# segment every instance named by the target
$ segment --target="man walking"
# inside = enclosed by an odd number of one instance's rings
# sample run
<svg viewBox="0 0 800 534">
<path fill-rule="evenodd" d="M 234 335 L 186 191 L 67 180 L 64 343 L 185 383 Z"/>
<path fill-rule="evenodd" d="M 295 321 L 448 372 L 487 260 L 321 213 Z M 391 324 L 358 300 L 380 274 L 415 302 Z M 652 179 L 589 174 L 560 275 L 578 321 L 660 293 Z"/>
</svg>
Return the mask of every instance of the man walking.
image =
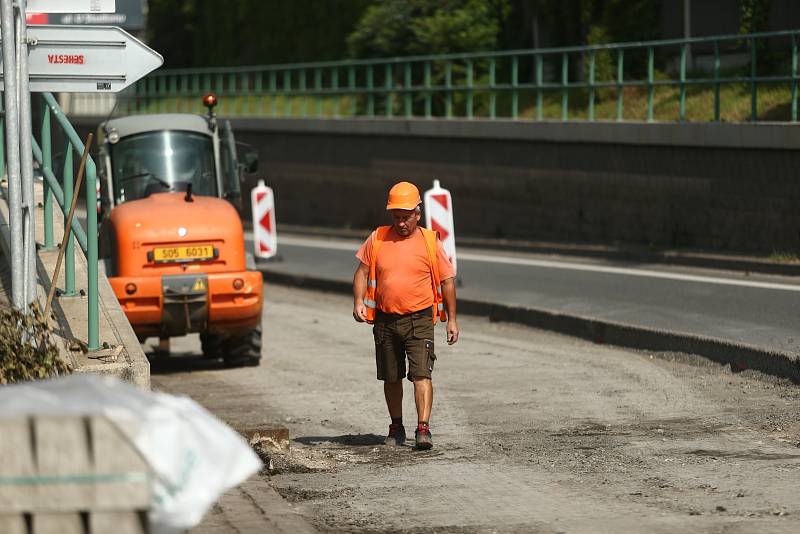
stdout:
<svg viewBox="0 0 800 534">
<path fill-rule="evenodd" d="M 447 343 L 453 345 L 458 339 L 459 331 L 456 319 L 456 296 L 453 267 L 435 233 L 419 226 L 421 198 L 417 187 L 408 182 L 398 182 L 389 191 L 387 206 L 392 218 L 392 225 L 379 227 L 368 237 L 355 256 L 361 261 L 354 274 L 353 287 L 354 302 L 353 315 L 356 321 L 372 323 L 376 354 L 377 378 L 384 382 L 384 394 L 391 419 L 386 444 L 397 446 L 404 444 L 406 437 L 402 420 L 403 376 L 413 382 L 418 422 L 415 439 L 417 449 L 430 449 L 433 445 L 429 424 L 433 400 L 432 373 L 436 357 L 434 351 L 434 325 L 437 320 L 447 321 Z"/>
</svg>

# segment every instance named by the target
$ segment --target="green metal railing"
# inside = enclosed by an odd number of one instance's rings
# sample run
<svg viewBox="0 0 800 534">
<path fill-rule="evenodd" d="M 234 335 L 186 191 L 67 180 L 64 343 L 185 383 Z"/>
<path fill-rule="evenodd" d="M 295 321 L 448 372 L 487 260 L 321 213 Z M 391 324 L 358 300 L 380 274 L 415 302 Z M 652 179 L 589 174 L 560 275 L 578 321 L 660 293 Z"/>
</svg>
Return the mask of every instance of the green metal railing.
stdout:
<svg viewBox="0 0 800 534">
<path fill-rule="evenodd" d="M 212 91 L 221 97 L 219 113 L 231 116 L 286 117 L 421 117 L 510 119 L 581 118 L 597 120 L 598 101 L 601 97 L 614 112 L 610 119 L 625 120 L 634 112 L 626 106 L 626 89 L 641 92 L 647 100 L 643 118 L 651 122 L 655 117 L 657 91 L 672 89 L 676 103 L 676 120 L 687 120 L 687 97 L 701 87 L 710 93 L 706 120 L 721 120 L 721 88 L 736 87 L 749 93 L 750 107 L 749 120 L 758 120 L 759 88 L 771 84 L 787 84 L 788 120 L 797 122 L 798 30 L 776 32 L 573 47 L 492 52 L 210 69 L 161 70 L 138 82 L 119 103 L 124 113 L 159 112 L 202 112 L 201 96 Z M 554 117 L 545 117 L 546 103 L 559 111 Z M 702 57 L 705 65 L 692 68 L 691 57 Z M 736 66 L 723 65 L 737 60 Z"/>
<path fill-rule="evenodd" d="M 53 202 L 54 198 L 64 217 L 65 227 L 74 191 L 74 153 L 80 159 L 84 150 L 84 145 L 51 93 L 42 93 L 41 143 L 33 138 L 33 152 L 44 177 L 44 247 L 51 249 L 57 248 L 54 242 L 53 219 Z M 77 241 L 87 260 L 87 286 L 88 328 L 87 343 L 89 350 L 99 349 L 98 259 L 97 218 L 96 208 L 96 166 L 92 159 L 88 157 L 85 170 L 86 204 L 86 232 L 81 226 L 77 217 L 73 218 L 64 256 L 64 296 L 76 296 L 75 273 L 75 258 L 74 241 Z M 52 139 L 51 125 L 54 117 L 57 128 L 64 137 L 63 162 L 60 182 L 56 175 L 59 170 L 53 168 Z"/>
</svg>

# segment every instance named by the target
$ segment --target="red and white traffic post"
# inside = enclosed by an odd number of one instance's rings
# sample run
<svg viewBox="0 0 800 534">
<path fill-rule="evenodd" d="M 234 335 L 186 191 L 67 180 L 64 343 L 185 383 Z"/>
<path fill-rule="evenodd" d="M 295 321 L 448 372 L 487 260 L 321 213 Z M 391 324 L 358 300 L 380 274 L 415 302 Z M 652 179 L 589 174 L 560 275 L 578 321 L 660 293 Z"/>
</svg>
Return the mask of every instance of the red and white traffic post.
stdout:
<svg viewBox="0 0 800 534">
<path fill-rule="evenodd" d="M 258 185 L 251 191 L 251 206 L 253 230 L 254 254 L 257 258 L 266 259 L 274 257 L 277 252 L 277 241 L 274 194 L 272 189 L 264 184 L 263 180 L 259 180 Z"/>
<path fill-rule="evenodd" d="M 455 271 L 457 272 L 455 237 L 454 234 L 454 224 L 453 207 L 451 195 L 449 191 L 441 187 L 439 180 L 433 180 L 433 188 L 424 193 L 424 209 L 425 213 L 426 227 L 431 230 L 436 232 L 443 244 L 444 250 L 451 262 Z"/>
</svg>

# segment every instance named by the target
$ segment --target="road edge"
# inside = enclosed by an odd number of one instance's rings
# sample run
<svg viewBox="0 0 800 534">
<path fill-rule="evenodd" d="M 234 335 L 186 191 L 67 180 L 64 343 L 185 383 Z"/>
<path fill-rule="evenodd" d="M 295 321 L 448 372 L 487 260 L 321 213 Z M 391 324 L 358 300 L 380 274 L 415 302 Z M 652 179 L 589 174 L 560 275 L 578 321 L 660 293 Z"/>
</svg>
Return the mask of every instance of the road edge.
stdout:
<svg viewBox="0 0 800 534">
<path fill-rule="evenodd" d="M 721 270 L 784 276 L 800 276 L 800 261 L 783 261 L 755 256 L 746 256 L 720 251 L 712 251 L 669 249 L 657 249 L 629 244 L 612 245 L 559 242 L 543 242 L 514 239 L 493 239 L 459 236 L 457 246 L 469 249 L 481 249 L 532 254 L 601 260 L 612 262 L 664 264 L 685 267 Z M 278 228 L 279 235 L 299 236 L 304 237 L 309 236 L 342 239 L 351 239 L 362 243 L 372 230 L 354 229 L 336 229 L 283 224 L 279 223 Z M 246 221 L 245 228 L 252 231 L 252 225 Z"/>
<path fill-rule="evenodd" d="M 786 352 L 768 350 L 750 345 L 731 342 L 715 338 L 664 330 L 659 330 L 537 308 L 511 306 L 483 301 L 458 298 L 459 313 L 469 315 L 488 317 L 490 321 L 509 322 L 542 329 L 583 339 L 599 344 L 606 344 L 632 349 L 659 352 L 680 352 L 698 355 L 723 365 L 729 365 L 733 373 L 749 369 L 788 380 L 800 385 L 800 357 Z M 311 276 L 282 273 L 259 266 L 266 283 L 345 294 L 352 294 L 352 284 L 348 282 Z"/>
</svg>

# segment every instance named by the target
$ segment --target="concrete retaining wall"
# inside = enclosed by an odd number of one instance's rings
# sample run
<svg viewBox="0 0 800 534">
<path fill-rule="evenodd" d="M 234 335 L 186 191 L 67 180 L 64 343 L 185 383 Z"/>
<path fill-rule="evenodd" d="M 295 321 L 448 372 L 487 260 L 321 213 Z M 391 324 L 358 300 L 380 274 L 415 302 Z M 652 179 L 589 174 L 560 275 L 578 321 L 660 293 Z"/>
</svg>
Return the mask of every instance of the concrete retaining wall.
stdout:
<svg viewBox="0 0 800 534">
<path fill-rule="evenodd" d="M 278 221 L 285 223 L 358 228 L 370 228 L 382 220 L 386 189 L 398 178 L 409 179 L 425 188 L 436 177 L 452 191 L 457 212 L 455 233 L 464 236 L 603 243 L 629 243 L 668 247 L 686 247 L 749 252 L 800 251 L 800 181 L 794 176 L 800 165 L 800 138 L 797 127 L 789 125 L 554 123 L 528 123 L 467 121 L 303 120 L 237 120 L 238 138 L 259 148 L 263 174 L 276 193 Z"/>
<path fill-rule="evenodd" d="M 435 177 L 452 191 L 456 213 L 456 233 L 461 236 L 573 242 L 638 244 L 659 247 L 684 247 L 757 253 L 800 251 L 800 182 L 794 175 L 800 164 L 800 137 L 796 126 L 783 124 L 672 124 L 545 122 L 348 119 L 337 120 L 287 119 L 234 119 L 237 139 L 257 146 L 261 155 L 261 175 L 276 191 L 278 223 L 346 228 L 368 229 L 385 220 L 383 209 L 387 188 L 398 179 L 408 179 L 426 189 Z"/>
</svg>

